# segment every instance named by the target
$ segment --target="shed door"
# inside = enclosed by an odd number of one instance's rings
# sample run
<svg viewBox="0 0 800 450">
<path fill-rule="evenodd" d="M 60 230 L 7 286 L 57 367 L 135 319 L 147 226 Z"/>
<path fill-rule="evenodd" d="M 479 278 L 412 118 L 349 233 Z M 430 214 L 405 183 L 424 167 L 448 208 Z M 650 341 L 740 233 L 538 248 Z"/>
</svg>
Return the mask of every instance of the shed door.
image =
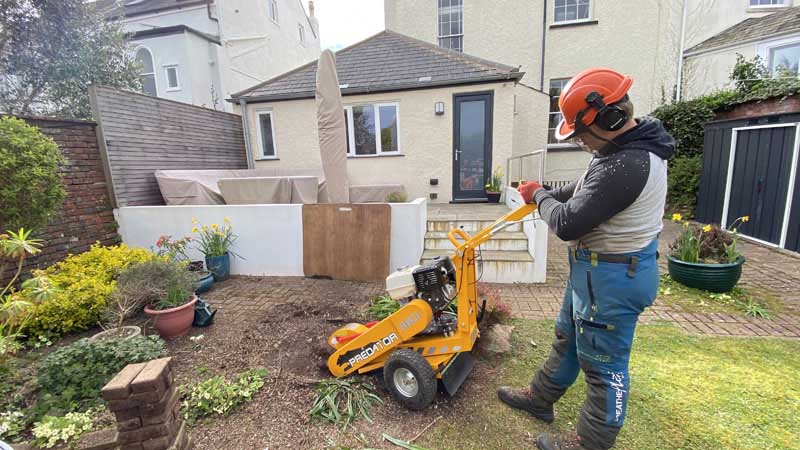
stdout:
<svg viewBox="0 0 800 450">
<path fill-rule="evenodd" d="M 728 181 L 729 191 L 727 200 L 728 206 L 724 221 L 726 228 L 732 228 L 737 218 L 748 215 L 751 221 L 735 225 L 743 235 L 781 246 L 781 238 L 784 231 L 784 221 L 789 195 L 789 183 L 792 176 L 792 164 L 795 145 L 796 123 L 787 125 L 755 127 L 733 130 L 736 134 L 732 157 L 733 165 Z"/>
</svg>

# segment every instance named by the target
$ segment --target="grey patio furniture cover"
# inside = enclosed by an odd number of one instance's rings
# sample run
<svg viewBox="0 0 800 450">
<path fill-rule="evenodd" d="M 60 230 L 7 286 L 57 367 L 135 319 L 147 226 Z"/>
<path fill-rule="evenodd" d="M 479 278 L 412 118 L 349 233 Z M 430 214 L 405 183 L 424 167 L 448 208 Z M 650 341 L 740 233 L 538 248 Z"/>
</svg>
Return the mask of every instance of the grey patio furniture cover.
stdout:
<svg viewBox="0 0 800 450">
<path fill-rule="evenodd" d="M 316 97 L 318 132 L 322 168 L 325 175 L 329 203 L 350 203 L 349 194 L 347 168 L 347 143 L 344 114 L 334 54 L 329 50 L 324 50 L 318 60 L 315 99 Z"/>
<path fill-rule="evenodd" d="M 255 204 L 317 204 L 318 190 L 318 177 L 306 176 L 287 176 L 285 177 L 259 177 L 237 178 L 223 178 L 218 181 L 219 187 L 226 204 L 232 205 Z"/>
<path fill-rule="evenodd" d="M 324 177 L 320 170 L 307 169 L 231 169 L 209 170 L 159 170 L 154 173 L 166 205 L 216 205 L 225 204 L 225 200 L 217 184 L 220 179 L 260 177 L 301 176 L 309 176 L 316 177 L 318 181 L 318 194 L 317 201 L 322 202 L 327 198 Z"/>
<path fill-rule="evenodd" d="M 404 186 L 400 184 L 382 184 L 380 185 L 351 185 L 349 191 L 351 203 L 376 203 L 385 202 L 388 195 L 394 192 L 405 194 Z"/>
</svg>

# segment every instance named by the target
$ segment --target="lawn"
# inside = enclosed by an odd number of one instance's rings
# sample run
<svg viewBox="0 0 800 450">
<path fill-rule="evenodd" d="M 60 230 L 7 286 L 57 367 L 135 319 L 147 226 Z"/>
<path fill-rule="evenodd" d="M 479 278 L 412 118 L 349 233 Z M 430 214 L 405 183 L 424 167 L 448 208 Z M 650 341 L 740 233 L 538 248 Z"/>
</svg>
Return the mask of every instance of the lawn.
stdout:
<svg viewBox="0 0 800 450">
<path fill-rule="evenodd" d="M 800 370 L 800 343 L 788 340 L 691 337 L 669 325 L 640 326 L 637 333 L 631 365 L 632 387 L 626 424 L 618 439 L 616 449 L 642 450 L 675 449 L 800 449 L 800 381 L 796 378 Z M 417 443 L 432 450 L 529 448 L 533 437 L 543 431 L 573 429 L 583 400 L 585 385 L 581 378 L 557 406 L 557 419 L 551 428 L 522 413 L 510 410 L 498 401 L 492 390 L 486 390 L 473 400 L 474 405 L 452 420 L 439 422 Z M 497 386 L 505 384 L 524 386 L 548 352 L 553 323 L 517 321 L 514 336 L 515 354 L 505 359 L 493 383 Z"/>
</svg>

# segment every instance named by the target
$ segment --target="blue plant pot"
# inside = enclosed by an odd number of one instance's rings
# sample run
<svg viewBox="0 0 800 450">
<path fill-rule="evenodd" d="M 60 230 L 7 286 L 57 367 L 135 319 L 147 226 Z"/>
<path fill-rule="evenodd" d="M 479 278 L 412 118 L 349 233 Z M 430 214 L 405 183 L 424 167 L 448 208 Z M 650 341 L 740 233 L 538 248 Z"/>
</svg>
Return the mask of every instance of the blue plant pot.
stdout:
<svg viewBox="0 0 800 450">
<path fill-rule="evenodd" d="M 209 272 L 204 272 L 204 274 L 198 273 L 198 277 L 195 286 L 195 293 L 198 294 L 204 293 L 210 290 L 214 282 L 214 277 L 213 273 Z"/>
<path fill-rule="evenodd" d="M 206 266 L 209 271 L 212 272 L 214 280 L 218 282 L 228 279 L 230 275 L 230 256 L 228 252 L 221 256 L 206 257 Z"/>
</svg>

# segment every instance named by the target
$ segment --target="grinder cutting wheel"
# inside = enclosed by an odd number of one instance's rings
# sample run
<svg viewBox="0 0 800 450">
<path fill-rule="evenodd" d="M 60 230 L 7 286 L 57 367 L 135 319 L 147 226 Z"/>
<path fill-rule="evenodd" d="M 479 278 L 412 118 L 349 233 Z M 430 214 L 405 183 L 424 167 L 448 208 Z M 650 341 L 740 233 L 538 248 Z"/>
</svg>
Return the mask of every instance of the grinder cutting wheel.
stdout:
<svg viewBox="0 0 800 450">
<path fill-rule="evenodd" d="M 364 324 L 349 324 L 335 331 L 327 341 L 336 350 L 328 359 L 329 371 L 337 377 L 383 369 L 385 384 L 399 402 L 410 409 L 419 410 L 427 407 L 434 401 L 440 379 L 448 394 L 454 395 L 471 371 L 473 364 L 470 353 L 480 334 L 478 328 L 479 314 L 476 269 L 476 249 L 499 231 L 528 217 L 537 207 L 532 204 L 524 204 L 520 198 L 516 201 L 521 205 L 472 237 L 459 228 L 451 230 L 447 236 L 456 249 L 451 257 L 438 258 L 426 265 L 403 268 L 387 276 L 387 293 L 402 304 L 400 309 L 381 321 Z M 455 313 L 444 310 L 454 301 L 457 307 Z"/>
</svg>

